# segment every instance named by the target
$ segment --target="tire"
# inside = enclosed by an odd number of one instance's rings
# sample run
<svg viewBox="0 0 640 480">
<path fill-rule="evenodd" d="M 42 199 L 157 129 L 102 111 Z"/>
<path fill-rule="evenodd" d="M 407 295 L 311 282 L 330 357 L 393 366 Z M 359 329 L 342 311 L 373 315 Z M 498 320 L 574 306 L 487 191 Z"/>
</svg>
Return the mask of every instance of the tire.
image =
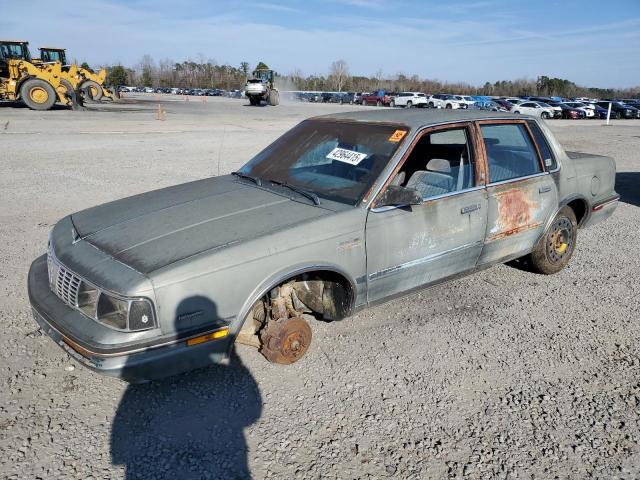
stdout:
<svg viewBox="0 0 640 480">
<path fill-rule="evenodd" d="M 279 104 L 279 92 L 275 91 L 276 90 L 271 90 L 268 97 L 268 101 L 269 105 L 274 106 L 280 105 Z"/>
<path fill-rule="evenodd" d="M 390 103 L 390 107 L 395 107 L 396 105 L 394 100 L 393 99 Z"/>
<path fill-rule="evenodd" d="M 573 254 L 576 244 L 578 228 L 576 217 L 572 209 L 568 206 L 564 206 L 558 211 L 549 228 L 538 242 L 532 253 L 528 257 L 532 268 L 535 272 L 548 275 L 557 273 L 567 265 Z"/>
<path fill-rule="evenodd" d="M 429 102 L 428 105 L 429 108 L 435 108 L 435 106 L 433 102 Z"/>
<path fill-rule="evenodd" d="M 32 78 L 25 81 L 20 88 L 20 93 L 22 101 L 31 109 L 34 110 L 43 111 L 51 109 L 57 100 L 57 96 L 54 88 L 47 82 L 40 79 Z"/>
<path fill-rule="evenodd" d="M 257 106 L 260 102 L 259 100 L 254 97 L 249 97 L 250 105 L 253 106 Z"/>
<path fill-rule="evenodd" d="M 612 115 L 614 119 L 619 120 L 622 118 L 622 114 L 619 112 L 615 112 L 614 115 Z"/>
<path fill-rule="evenodd" d="M 406 106 L 408 107 L 406 108 L 413 108 L 413 104 L 412 101 L 408 101 Z"/>
<path fill-rule="evenodd" d="M 382 104 L 380 100 L 379 99 L 376 103 L 377 108 L 378 107 L 382 106 Z"/>
<path fill-rule="evenodd" d="M 452 109 L 452 105 L 450 104 L 446 104 L 445 108 L 448 109 Z"/>
<path fill-rule="evenodd" d="M 101 100 L 103 96 L 103 91 L 101 86 L 96 82 L 92 80 L 86 80 L 81 84 L 80 89 L 84 94 L 88 98 L 92 100 L 97 101 Z"/>
<path fill-rule="evenodd" d="M 541 114 L 541 118 L 544 119 L 548 119 L 550 118 L 550 114 L 547 112 L 542 112 Z"/>
<path fill-rule="evenodd" d="M 512 113 L 516 114 L 520 114 L 520 111 L 516 110 Z"/>
</svg>

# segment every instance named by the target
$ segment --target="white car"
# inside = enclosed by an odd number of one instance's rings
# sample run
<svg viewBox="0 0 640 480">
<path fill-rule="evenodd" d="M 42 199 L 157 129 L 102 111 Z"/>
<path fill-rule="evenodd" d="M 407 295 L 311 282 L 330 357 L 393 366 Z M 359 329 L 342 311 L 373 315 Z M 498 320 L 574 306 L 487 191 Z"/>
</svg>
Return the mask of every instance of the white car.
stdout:
<svg viewBox="0 0 640 480">
<path fill-rule="evenodd" d="M 581 102 L 563 102 L 567 105 L 573 108 L 575 108 L 585 112 L 586 116 L 586 118 L 591 118 L 595 117 L 595 107 L 592 105 L 588 105 Z"/>
<path fill-rule="evenodd" d="M 411 108 L 414 107 L 426 107 L 428 102 L 425 94 L 418 92 L 401 92 L 394 96 L 390 104 L 393 108 L 394 106 Z"/>
<path fill-rule="evenodd" d="M 545 119 L 554 118 L 554 112 L 552 108 L 548 106 L 546 107 L 542 106 L 539 102 L 526 101 L 514 106 L 512 112 L 516 114 L 523 114 L 535 116 Z"/>
<path fill-rule="evenodd" d="M 455 95 L 443 94 L 437 94 L 429 97 L 428 100 L 428 106 L 432 108 L 458 109 L 463 108 L 467 108 L 467 103 L 462 103 L 455 99 Z"/>
<path fill-rule="evenodd" d="M 510 103 L 516 106 L 526 101 L 526 100 L 519 98 L 511 97 L 503 99 Z"/>
<path fill-rule="evenodd" d="M 459 95 L 453 95 L 454 98 L 458 103 L 467 105 L 467 108 L 472 105 L 476 103 L 476 99 L 475 101 L 471 96 Z"/>
</svg>

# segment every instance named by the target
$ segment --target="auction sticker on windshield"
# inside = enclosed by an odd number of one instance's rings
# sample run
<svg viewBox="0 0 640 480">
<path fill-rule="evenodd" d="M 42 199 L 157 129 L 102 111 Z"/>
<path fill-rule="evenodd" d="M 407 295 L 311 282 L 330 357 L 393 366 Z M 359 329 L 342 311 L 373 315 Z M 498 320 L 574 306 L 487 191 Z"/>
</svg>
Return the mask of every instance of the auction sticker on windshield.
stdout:
<svg viewBox="0 0 640 480">
<path fill-rule="evenodd" d="M 353 165 L 358 165 L 362 160 L 368 156 L 368 154 L 354 151 L 338 147 L 336 147 L 325 157 L 331 160 L 335 160 Z"/>
<path fill-rule="evenodd" d="M 399 142 L 406 135 L 406 131 L 404 130 L 396 130 L 391 136 L 388 140 L 389 141 L 395 143 Z"/>
</svg>

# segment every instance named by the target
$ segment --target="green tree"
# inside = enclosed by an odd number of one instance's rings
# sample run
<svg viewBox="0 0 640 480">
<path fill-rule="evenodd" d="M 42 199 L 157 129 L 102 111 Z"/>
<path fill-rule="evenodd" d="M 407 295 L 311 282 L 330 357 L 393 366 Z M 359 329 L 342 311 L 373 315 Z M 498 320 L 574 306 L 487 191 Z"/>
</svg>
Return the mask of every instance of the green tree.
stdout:
<svg viewBox="0 0 640 480">
<path fill-rule="evenodd" d="M 269 70 L 269 68 L 265 63 L 261 62 L 259 62 L 255 69 L 256 70 Z"/>
<path fill-rule="evenodd" d="M 127 85 L 127 73 L 124 67 L 120 65 L 116 65 L 108 69 L 107 84 L 115 86 Z"/>
<path fill-rule="evenodd" d="M 248 77 L 250 66 L 248 62 L 244 61 L 240 63 L 240 69 L 243 73 L 245 78 L 245 82 Z"/>
</svg>

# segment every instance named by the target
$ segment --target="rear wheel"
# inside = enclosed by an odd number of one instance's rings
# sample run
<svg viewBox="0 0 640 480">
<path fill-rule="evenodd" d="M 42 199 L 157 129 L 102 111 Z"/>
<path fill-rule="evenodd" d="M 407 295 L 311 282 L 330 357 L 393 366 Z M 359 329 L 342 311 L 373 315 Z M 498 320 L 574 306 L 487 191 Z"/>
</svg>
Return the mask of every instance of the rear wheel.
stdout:
<svg viewBox="0 0 640 480">
<path fill-rule="evenodd" d="M 101 100 L 103 96 L 103 91 L 101 86 L 96 82 L 92 80 L 86 80 L 81 84 L 80 89 L 84 94 L 87 97 L 92 100 L 97 101 Z"/>
<path fill-rule="evenodd" d="M 250 105 L 255 106 L 257 106 L 260 102 L 259 100 L 254 97 L 249 97 Z"/>
<path fill-rule="evenodd" d="M 547 112 L 542 112 L 541 117 L 543 119 L 548 119 L 550 118 L 550 114 Z"/>
<path fill-rule="evenodd" d="M 512 113 L 516 114 L 520 114 L 520 111 L 516 110 Z"/>
<path fill-rule="evenodd" d="M 530 263 L 536 272 L 544 274 L 553 274 L 558 272 L 564 268 L 568 263 L 574 251 L 576 243 L 578 226 L 576 217 L 574 212 L 569 206 L 565 206 L 560 209 L 547 232 L 538 242 L 534 250 L 529 256 Z"/>
<path fill-rule="evenodd" d="M 376 103 L 377 108 L 378 107 L 382 106 L 381 100 L 380 102 L 379 99 Z"/>
<path fill-rule="evenodd" d="M 40 79 L 33 78 L 24 82 L 20 89 L 21 100 L 31 109 L 42 111 L 51 109 L 56 101 L 56 93 L 53 87 L 47 82 Z"/>
</svg>

